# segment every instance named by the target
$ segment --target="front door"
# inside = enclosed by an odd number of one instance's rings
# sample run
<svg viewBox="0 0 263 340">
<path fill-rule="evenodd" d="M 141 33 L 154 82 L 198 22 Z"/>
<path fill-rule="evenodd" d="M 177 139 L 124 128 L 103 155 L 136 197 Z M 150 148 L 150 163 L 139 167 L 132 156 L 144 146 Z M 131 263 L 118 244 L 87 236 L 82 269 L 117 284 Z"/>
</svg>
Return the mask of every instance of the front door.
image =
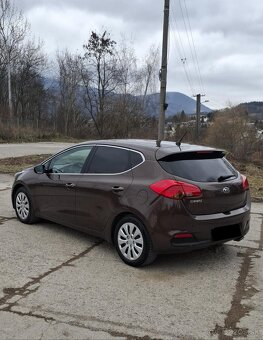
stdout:
<svg viewBox="0 0 263 340">
<path fill-rule="evenodd" d="M 63 224 L 71 226 L 76 226 L 76 187 L 78 180 L 83 176 L 82 171 L 93 146 L 82 146 L 80 147 L 76 147 L 61 153 L 53 158 L 47 165 L 47 173 L 41 175 L 38 186 L 35 191 L 39 212 L 41 217 Z"/>
</svg>

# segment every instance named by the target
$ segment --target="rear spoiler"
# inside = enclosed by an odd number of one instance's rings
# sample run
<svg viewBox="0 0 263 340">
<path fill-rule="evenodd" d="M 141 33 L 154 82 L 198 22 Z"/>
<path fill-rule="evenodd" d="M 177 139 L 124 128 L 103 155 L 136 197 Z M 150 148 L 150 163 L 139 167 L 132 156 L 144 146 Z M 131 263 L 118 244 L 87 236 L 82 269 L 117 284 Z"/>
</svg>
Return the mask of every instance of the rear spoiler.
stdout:
<svg viewBox="0 0 263 340">
<path fill-rule="evenodd" d="M 226 152 L 223 150 L 214 149 L 210 148 L 204 148 L 206 147 L 195 150 L 182 150 L 178 152 L 178 150 L 172 150 L 175 148 L 165 148 L 161 149 L 161 148 L 156 151 L 156 157 L 157 161 L 161 161 L 159 160 L 166 161 L 186 160 L 191 159 L 207 159 L 218 158 L 222 158 L 225 156 Z"/>
</svg>

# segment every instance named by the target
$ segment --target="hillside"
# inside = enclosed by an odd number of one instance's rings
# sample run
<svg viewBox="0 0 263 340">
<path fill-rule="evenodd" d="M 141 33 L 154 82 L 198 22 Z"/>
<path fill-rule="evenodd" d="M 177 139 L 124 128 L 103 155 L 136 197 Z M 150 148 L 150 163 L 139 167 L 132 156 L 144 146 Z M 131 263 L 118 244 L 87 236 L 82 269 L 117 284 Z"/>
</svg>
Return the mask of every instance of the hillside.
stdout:
<svg viewBox="0 0 263 340">
<path fill-rule="evenodd" d="M 166 117 L 174 115 L 184 110 L 185 114 L 192 114 L 196 112 L 196 100 L 186 95 L 179 92 L 167 92 L 167 98 L 166 102 L 169 104 L 166 113 Z M 147 95 L 147 108 L 146 108 L 148 115 L 155 116 L 159 115 L 159 106 L 160 94 L 156 93 Z M 49 88 L 53 91 L 58 91 L 59 87 L 59 82 L 55 79 L 45 78 L 45 88 Z M 201 112 L 205 112 L 210 113 L 212 110 L 204 105 L 201 105 Z M 81 85 L 79 90 L 81 95 L 82 89 Z M 114 96 L 119 96 L 115 92 Z"/>
<path fill-rule="evenodd" d="M 183 109 L 186 114 L 192 114 L 196 112 L 196 100 L 190 97 L 179 92 L 167 92 L 167 97 L 166 101 L 168 104 L 168 108 L 166 112 L 166 116 L 168 117 L 176 114 L 182 111 Z M 148 100 L 147 99 L 148 105 L 147 110 L 148 114 L 155 116 L 159 114 L 159 93 L 155 93 L 147 96 Z M 201 105 L 201 112 L 206 112 L 208 113 L 212 111 L 212 110 L 204 105 Z"/>
<path fill-rule="evenodd" d="M 239 105 L 245 107 L 246 110 L 250 116 L 254 117 L 254 118 L 259 120 L 263 120 L 263 102 L 255 101 L 251 102 L 246 102 Z"/>
<path fill-rule="evenodd" d="M 249 113 L 263 113 L 263 102 L 254 101 L 252 102 L 247 102 L 240 105 L 244 105 Z"/>
</svg>

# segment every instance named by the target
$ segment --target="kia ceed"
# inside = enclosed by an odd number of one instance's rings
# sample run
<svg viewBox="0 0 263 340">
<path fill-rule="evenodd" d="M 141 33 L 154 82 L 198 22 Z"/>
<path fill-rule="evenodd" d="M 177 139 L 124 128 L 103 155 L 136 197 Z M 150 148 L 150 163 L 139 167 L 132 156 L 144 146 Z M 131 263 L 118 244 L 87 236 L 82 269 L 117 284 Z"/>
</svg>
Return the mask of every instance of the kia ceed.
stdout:
<svg viewBox="0 0 263 340">
<path fill-rule="evenodd" d="M 231 240 L 240 241 L 249 230 L 250 210 L 250 198 L 248 180 L 234 168 L 225 157 L 225 151 L 202 146 L 169 142 L 162 142 L 160 146 L 153 140 L 102 140 L 82 143 L 69 148 L 56 154 L 37 166 L 22 171 L 16 174 L 12 190 L 12 203 L 19 220 L 24 223 L 34 223 L 41 218 L 89 233 L 114 244 L 121 259 L 127 264 L 134 266 L 140 266 L 148 264 L 154 260 L 157 254 L 189 251 L 227 242 Z"/>
</svg>

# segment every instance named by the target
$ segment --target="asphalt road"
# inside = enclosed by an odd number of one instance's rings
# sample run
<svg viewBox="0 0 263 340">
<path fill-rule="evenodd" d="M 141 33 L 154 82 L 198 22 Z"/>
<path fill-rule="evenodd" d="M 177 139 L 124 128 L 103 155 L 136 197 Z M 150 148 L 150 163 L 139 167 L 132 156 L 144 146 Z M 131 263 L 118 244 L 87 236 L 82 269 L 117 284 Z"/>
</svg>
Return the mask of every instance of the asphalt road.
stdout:
<svg viewBox="0 0 263 340">
<path fill-rule="evenodd" d="M 263 241 L 263 203 L 253 203 L 250 232 L 243 241 L 229 243 L 218 249 L 208 249 L 183 255 L 161 256 L 150 266 L 139 269 L 128 267 L 120 261 L 112 246 L 84 234 L 59 225 L 43 222 L 33 225 L 25 225 L 17 221 L 10 202 L 10 189 L 13 177 L 0 174 L 0 339 L 109 339 L 114 338 L 131 339 L 135 337 L 145 339 L 227 339 L 239 338 L 263 339 L 263 263 L 262 259 Z"/>
</svg>

